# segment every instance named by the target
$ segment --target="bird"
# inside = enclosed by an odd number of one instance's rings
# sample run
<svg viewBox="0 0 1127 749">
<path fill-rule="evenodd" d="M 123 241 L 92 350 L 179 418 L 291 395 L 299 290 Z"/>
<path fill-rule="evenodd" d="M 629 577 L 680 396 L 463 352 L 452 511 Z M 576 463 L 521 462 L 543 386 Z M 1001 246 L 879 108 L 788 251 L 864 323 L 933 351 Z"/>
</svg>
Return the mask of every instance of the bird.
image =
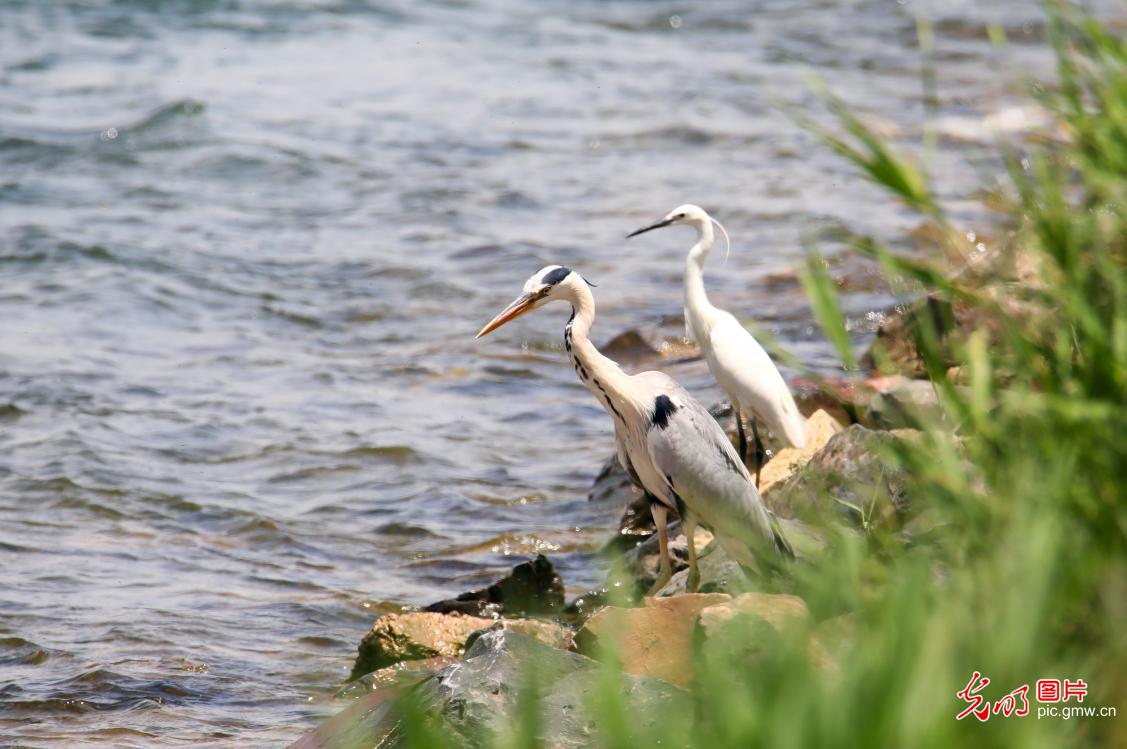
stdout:
<svg viewBox="0 0 1127 749">
<path fill-rule="evenodd" d="M 692 204 L 685 204 L 676 208 L 659 221 L 630 233 L 627 238 L 667 226 L 686 225 L 695 228 L 698 235 L 686 258 L 684 282 L 684 309 L 687 337 L 697 342 L 712 375 L 729 397 L 736 420 L 741 460 L 747 460 L 748 445 L 743 423 L 744 409 L 749 410 L 755 447 L 755 479 L 758 486 L 765 455 L 756 420 L 761 418 L 774 434 L 800 450 L 805 444 L 805 422 L 784 379 L 766 351 L 744 326 L 730 313 L 710 304 L 703 281 L 703 267 L 714 242 L 713 224 L 720 228 L 728 241 L 727 231 L 702 208 Z"/>
<path fill-rule="evenodd" d="M 577 272 L 559 265 L 549 265 L 531 276 L 524 285 L 522 293 L 482 328 L 477 339 L 526 313 L 557 301 L 571 305 L 572 313 L 564 329 L 564 346 L 580 380 L 614 421 L 618 458 L 629 477 L 652 497 L 650 507 L 659 537 L 660 571 L 648 595 L 655 595 L 672 577 L 666 526 L 670 510 L 679 513 L 688 544 L 689 560 L 688 589 L 696 590 L 700 581 L 693 531 L 699 523 L 710 529 L 722 547 L 741 564 L 758 569 L 773 568 L 780 555 L 794 556 L 773 514 L 767 509 L 746 466 L 736 453 L 727 435 L 707 410 L 671 376 L 654 370 L 630 375 L 598 350 L 589 337 L 597 309 L 588 282 Z"/>
</svg>

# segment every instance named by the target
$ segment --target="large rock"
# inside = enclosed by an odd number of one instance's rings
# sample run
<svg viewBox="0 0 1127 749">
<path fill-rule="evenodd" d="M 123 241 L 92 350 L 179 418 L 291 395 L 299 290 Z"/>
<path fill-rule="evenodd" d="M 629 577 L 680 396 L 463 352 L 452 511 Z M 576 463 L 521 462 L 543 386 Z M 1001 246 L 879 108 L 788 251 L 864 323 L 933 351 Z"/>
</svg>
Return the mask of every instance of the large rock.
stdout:
<svg viewBox="0 0 1127 749">
<path fill-rule="evenodd" d="M 812 664 L 824 672 L 835 673 L 837 667 L 813 631 L 813 624 L 805 602 L 800 598 L 791 595 L 750 592 L 705 608 L 700 612 L 697 623 L 705 652 L 711 649 L 722 658 L 738 658 L 750 666 L 787 640 L 804 644 L 807 656 Z"/>
<path fill-rule="evenodd" d="M 731 600 L 730 596 L 720 593 L 680 595 L 668 598 L 646 598 L 642 607 L 630 609 L 609 606 L 595 613 L 576 635 L 576 647 L 583 653 L 597 656 L 609 648 L 628 673 L 655 677 L 685 687 L 692 681 L 692 637 L 698 614 L 707 607 Z"/>
<path fill-rule="evenodd" d="M 855 424 L 834 435 L 824 447 L 799 471 L 781 483 L 772 486 L 767 500 L 777 514 L 784 517 L 794 517 L 832 505 L 857 524 L 869 523 L 902 511 L 905 507 L 904 487 L 908 478 L 903 470 L 888 462 L 888 451 L 896 441 L 919 439 L 919 433 L 912 430 L 875 431 Z"/>
<path fill-rule="evenodd" d="M 464 660 L 414 684 L 407 696 L 437 723 L 436 728 L 452 746 L 475 748 L 496 745 L 496 737 L 506 735 L 517 722 L 521 690 L 533 683 L 540 694 L 539 745 L 556 749 L 576 749 L 596 745 L 598 728 L 590 709 L 599 688 L 601 666 L 588 657 L 556 649 L 502 627 L 485 632 L 466 653 Z M 382 688 L 357 700 L 354 704 L 297 742 L 290 749 L 393 749 L 404 745 L 397 702 L 406 692 L 405 688 Z M 638 731 L 637 741 L 653 733 L 658 717 L 673 709 L 688 709 L 688 694 L 674 686 L 657 679 L 622 674 L 619 692 L 625 697 L 629 725 Z"/>
<path fill-rule="evenodd" d="M 496 630 L 483 634 L 466 654 L 465 661 L 420 685 L 417 691 L 421 702 L 441 719 L 441 730 L 453 746 L 472 747 L 492 745 L 491 736 L 509 730 L 515 722 L 520 690 L 532 680 L 541 694 L 539 735 L 542 745 L 564 749 L 593 746 L 596 742 L 597 728 L 589 709 L 597 689 L 599 664 L 579 654 L 558 650 L 510 631 Z M 682 691 L 660 680 L 623 674 L 621 691 L 627 702 L 628 723 L 647 730 L 673 705 L 687 698 Z"/>
<path fill-rule="evenodd" d="M 887 312 L 885 319 L 879 327 L 871 345 L 861 362 L 862 367 L 887 374 L 897 373 L 916 378 L 926 377 L 927 371 L 918 343 L 919 330 L 921 321 L 929 317 L 938 331 L 950 330 L 954 325 L 951 306 L 935 298 L 927 298 L 913 305 L 900 305 Z"/>
<path fill-rule="evenodd" d="M 632 369 L 642 364 L 652 363 L 661 358 L 659 350 L 637 330 L 631 329 L 619 334 L 600 347 L 600 351 L 605 355 L 625 366 Z"/>
<path fill-rule="evenodd" d="M 398 718 L 395 707 L 398 699 L 422 682 L 456 663 L 457 659 L 450 657 L 438 657 L 423 660 L 407 661 L 383 668 L 349 683 L 334 695 L 337 699 L 352 698 L 352 702 L 346 709 L 332 717 L 291 745 L 289 749 L 369 749 L 381 745 L 389 739 L 398 726 Z"/>
<path fill-rule="evenodd" d="M 802 414 L 809 416 L 821 410 L 827 412 L 833 419 L 842 424 L 854 423 L 859 420 L 857 406 L 859 381 L 855 378 L 845 378 L 838 380 L 823 378 L 814 379 L 796 378 L 789 383 L 797 406 Z"/>
<path fill-rule="evenodd" d="M 357 698 L 349 706 L 291 744 L 288 749 L 371 749 L 378 746 L 387 746 L 388 741 L 398 728 L 397 701 L 402 695 L 402 690 L 394 688 L 376 690 Z"/>
<path fill-rule="evenodd" d="M 350 680 L 401 661 L 420 660 L 444 656 L 461 656 L 469 634 L 492 625 L 493 619 L 426 612 L 412 612 L 385 615 L 377 619 L 360 644 Z"/>
<path fill-rule="evenodd" d="M 818 410 L 805 421 L 805 444 L 803 448 L 786 447 L 780 450 L 774 456 L 763 468 L 760 475 L 760 491 L 763 495 L 775 484 L 784 480 L 793 474 L 806 463 L 827 444 L 831 437 L 842 429 L 841 424 L 824 410 Z"/>
<path fill-rule="evenodd" d="M 871 378 L 865 382 L 872 392 L 864 416 L 865 425 L 877 429 L 915 428 L 921 425 L 942 425 L 948 428 L 952 427 L 946 412 L 941 406 L 935 386 L 928 380 L 912 379 L 899 374 L 883 377 Z"/>
<path fill-rule="evenodd" d="M 863 366 L 887 374 L 901 374 L 915 378 L 927 377 L 927 372 L 922 353 L 922 331 L 928 325 L 935 332 L 940 366 L 945 368 L 958 365 L 959 343 L 975 332 L 982 332 L 990 339 L 995 339 L 1016 319 L 1027 320 L 1036 319 L 1043 325 L 1052 325 L 1051 310 L 1038 303 L 1028 290 L 1042 287 L 1045 281 L 1035 256 L 1018 249 L 985 252 L 973 251 L 968 246 L 958 259 L 963 265 L 950 273 L 952 282 L 988 300 L 986 304 L 957 294 L 952 302 L 933 292 L 909 304 L 899 305 L 888 312 L 862 362 Z M 952 237 L 945 236 L 939 243 L 947 244 Z"/>
<path fill-rule="evenodd" d="M 804 601 L 797 596 L 751 592 L 709 606 L 701 610 L 699 616 L 699 626 L 706 637 L 713 635 L 736 616 L 754 617 L 763 620 L 777 631 L 783 632 L 796 625 L 806 625 L 811 619 Z"/>
<path fill-rule="evenodd" d="M 516 565 L 508 576 L 486 588 L 461 594 L 455 598 L 441 601 L 426 606 L 424 611 L 439 613 L 458 613 L 473 616 L 509 617 L 554 616 L 564 607 L 564 586 L 550 561 L 542 555 L 537 555 L 536 559 Z"/>
<path fill-rule="evenodd" d="M 574 632 L 570 627 L 554 622 L 532 619 L 504 619 L 496 622 L 487 629 L 477 631 L 471 634 L 466 641 L 465 646 L 467 650 L 471 649 L 478 638 L 490 632 L 501 630 L 521 635 L 558 649 L 569 650 L 574 647 Z"/>
</svg>

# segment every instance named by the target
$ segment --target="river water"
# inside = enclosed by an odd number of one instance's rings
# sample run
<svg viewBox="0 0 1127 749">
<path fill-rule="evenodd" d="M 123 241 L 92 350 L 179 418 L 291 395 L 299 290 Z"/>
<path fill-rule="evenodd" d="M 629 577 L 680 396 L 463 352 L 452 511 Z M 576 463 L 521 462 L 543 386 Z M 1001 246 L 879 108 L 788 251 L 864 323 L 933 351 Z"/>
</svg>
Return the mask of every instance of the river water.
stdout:
<svg viewBox="0 0 1127 749">
<path fill-rule="evenodd" d="M 585 493 L 613 441 L 610 421 L 579 384 L 561 349 L 566 308 L 548 308 L 475 343 L 472 335 L 546 263 L 570 264 L 598 285 L 597 342 L 631 328 L 670 338 L 680 329 L 680 270 L 692 233 L 682 228 L 625 241 L 623 236 L 683 202 L 699 202 L 724 221 L 735 242 L 728 264 L 714 256 L 708 279 L 715 302 L 760 322 L 816 370 L 835 368 L 792 275 L 808 240 L 833 253 L 836 229 L 877 230 L 901 243 L 917 222 L 777 110 L 778 100 L 817 112 L 805 75 L 815 73 L 905 147 L 916 147 L 929 121 L 941 136 L 930 162 L 949 206 L 969 223 L 984 219 L 969 199 L 978 183 L 998 173 L 988 122 L 1025 121 L 1020 78 L 1051 73 L 1037 3 L 768 0 L 753 3 L 290 0 L 0 0 L 0 747 L 280 746 L 341 706 L 330 697 L 348 673 L 356 643 L 385 602 L 421 603 L 483 584 L 537 550 L 549 554 L 574 592 L 599 581 L 595 551 L 614 527 L 618 508 L 592 505 Z M 888 298 L 863 270 L 852 271 L 846 303 L 860 342 Z M 935 22 L 936 114 L 925 109 L 915 18 L 921 13 Z M 670 369 L 708 404 L 722 397 L 699 362 L 679 362 Z M 1011 44 L 1001 56 L 991 48 L 984 24 L 1002 22 Z"/>
</svg>

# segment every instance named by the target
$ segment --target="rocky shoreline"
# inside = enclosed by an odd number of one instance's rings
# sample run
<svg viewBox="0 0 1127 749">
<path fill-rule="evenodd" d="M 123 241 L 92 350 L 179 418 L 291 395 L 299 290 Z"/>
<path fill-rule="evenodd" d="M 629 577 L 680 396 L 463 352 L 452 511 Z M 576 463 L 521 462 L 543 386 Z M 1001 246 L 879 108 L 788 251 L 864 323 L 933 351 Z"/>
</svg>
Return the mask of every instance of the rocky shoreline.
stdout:
<svg viewBox="0 0 1127 749">
<path fill-rule="evenodd" d="M 776 638 L 801 638 L 815 668 L 830 679 L 836 670 L 835 653 L 849 645 L 850 614 L 815 618 L 800 597 L 770 589 L 729 558 L 704 528 L 697 531 L 701 579 L 699 592 L 687 593 L 687 546 L 678 522 L 669 527 L 676 574 L 654 598 L 641 597 L 657 577 L 657 542 L 645 502 L 611 455 L 594 481 L 589 498 L 625 507 L 618 534 L 603 549 L 612 562 L 606 585 L 565 602 L 564 584 L 543 554 L 515 566 L 509 575 L 490 586 L 415 610 L 381 615 L 361 641 L 345 695 L 358 697 L 350 707 L 292 745 L 292 749 L 334 749 L 397 746 L 401 739 L 401 698 L 406 694 L 429 715 L 437 717 L 455 745 L 476 746 L 514 721 L 521 687 L 533 672 L 546 717 L 540 733 L 553 747 L 583 747 L 593 743 L 593 727 L 586 710 L 604 660 L 620 663 L 623 693 L 634 718 L 685 706 L 696 656 L 711 648 L 769 648 Z M 919 438 L 916 426 L 939 410 L 935 393 L 918 368 L 904 367 L 905 374 L 881 374 L 799 391 L 797 401 L 807 417 L 807 446 L 779 450 L 762 469 L 761 492 L 784 526 L 801 559 L 818 554 L 825 542 L 802 517 L 834 507 L 843 527 L 859 532 L 874 523 L 896 528 L 908 502 L 900 469 L 882 459 L 891 443 Z M 894 312 L 884 323 L 867 360 L 887 371 L 889 361 L 914 362 L 911 317 L 927 303 Z M 661 355 L 636 334 L 623 334 L 616 342 L 626 341 L 639 360 Z M 712 413 L 730 434 L 735 431 L 729 408 L 721 404 Z"/>
</svg>

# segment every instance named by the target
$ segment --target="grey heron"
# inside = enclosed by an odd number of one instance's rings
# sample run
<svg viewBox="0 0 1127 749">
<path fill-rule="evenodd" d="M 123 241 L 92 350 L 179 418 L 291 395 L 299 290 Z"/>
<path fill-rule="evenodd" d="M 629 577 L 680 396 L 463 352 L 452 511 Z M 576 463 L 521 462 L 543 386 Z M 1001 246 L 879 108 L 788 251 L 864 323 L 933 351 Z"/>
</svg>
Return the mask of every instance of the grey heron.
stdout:
<svg viewBox="0 0 1127 749">
<path fill-rule="evenodd" d="M 524 285 L 522 294 L 481 329 L 478 338 L 522 315 L 556 300 L 570 304 L 573 312 L 564 329 L 564 346 L 582 383 L 602 405 L 614 422 L 619 460 L 631 479 L 652 495 L 651 510 L 659 534 L 660 574 L 649 594 L 662 589 L 672 575 L 666 525 L 669 510 L 679 512 L 689 551 L 689 590 L 696 590 L 700 581 L 693 533 L 698 522 L 710 528 L 723 548 L 740 563 L 762 569 L 780 554 L 793 555 L 773 515 L 768 511 L 747 468 L 736 453 L 724 431 L 704 407 L 670 376 L 653 370 L 629 376 L 615 362 L 600 353 L 588 337 L 595 318 L 595 301 L 587 283 L 577 272 L 552 264 L 535 273 Z"/>
<path fill-rule="evenodd" d="M 766 351 L 734 316 L 710 304 L 703 282 L 703 266 L 714 243 L 713 223 L 728 237 L 722 226 L 699 206 L 686 204 L 675 209 L 657 223 L 632 232 L 628 238 L 659 228 L 683 224 L 696 228 L 698 238 L 687 254 L 684 282 L 686 335 L 698 343 L 712 375 L 729 396 L 737 425 L 741 459 L 747 458 L 747 441 L 743 425 L 743 409 L 749 409 L 756 450 L 756 480 L 757 486 L 764 455 L 756 422 L 757 418 L 764 420 L 773 433 L 795 447 L 802 448 L 805 442 L 805 422 L 786 383 Z"/>
</svg>

